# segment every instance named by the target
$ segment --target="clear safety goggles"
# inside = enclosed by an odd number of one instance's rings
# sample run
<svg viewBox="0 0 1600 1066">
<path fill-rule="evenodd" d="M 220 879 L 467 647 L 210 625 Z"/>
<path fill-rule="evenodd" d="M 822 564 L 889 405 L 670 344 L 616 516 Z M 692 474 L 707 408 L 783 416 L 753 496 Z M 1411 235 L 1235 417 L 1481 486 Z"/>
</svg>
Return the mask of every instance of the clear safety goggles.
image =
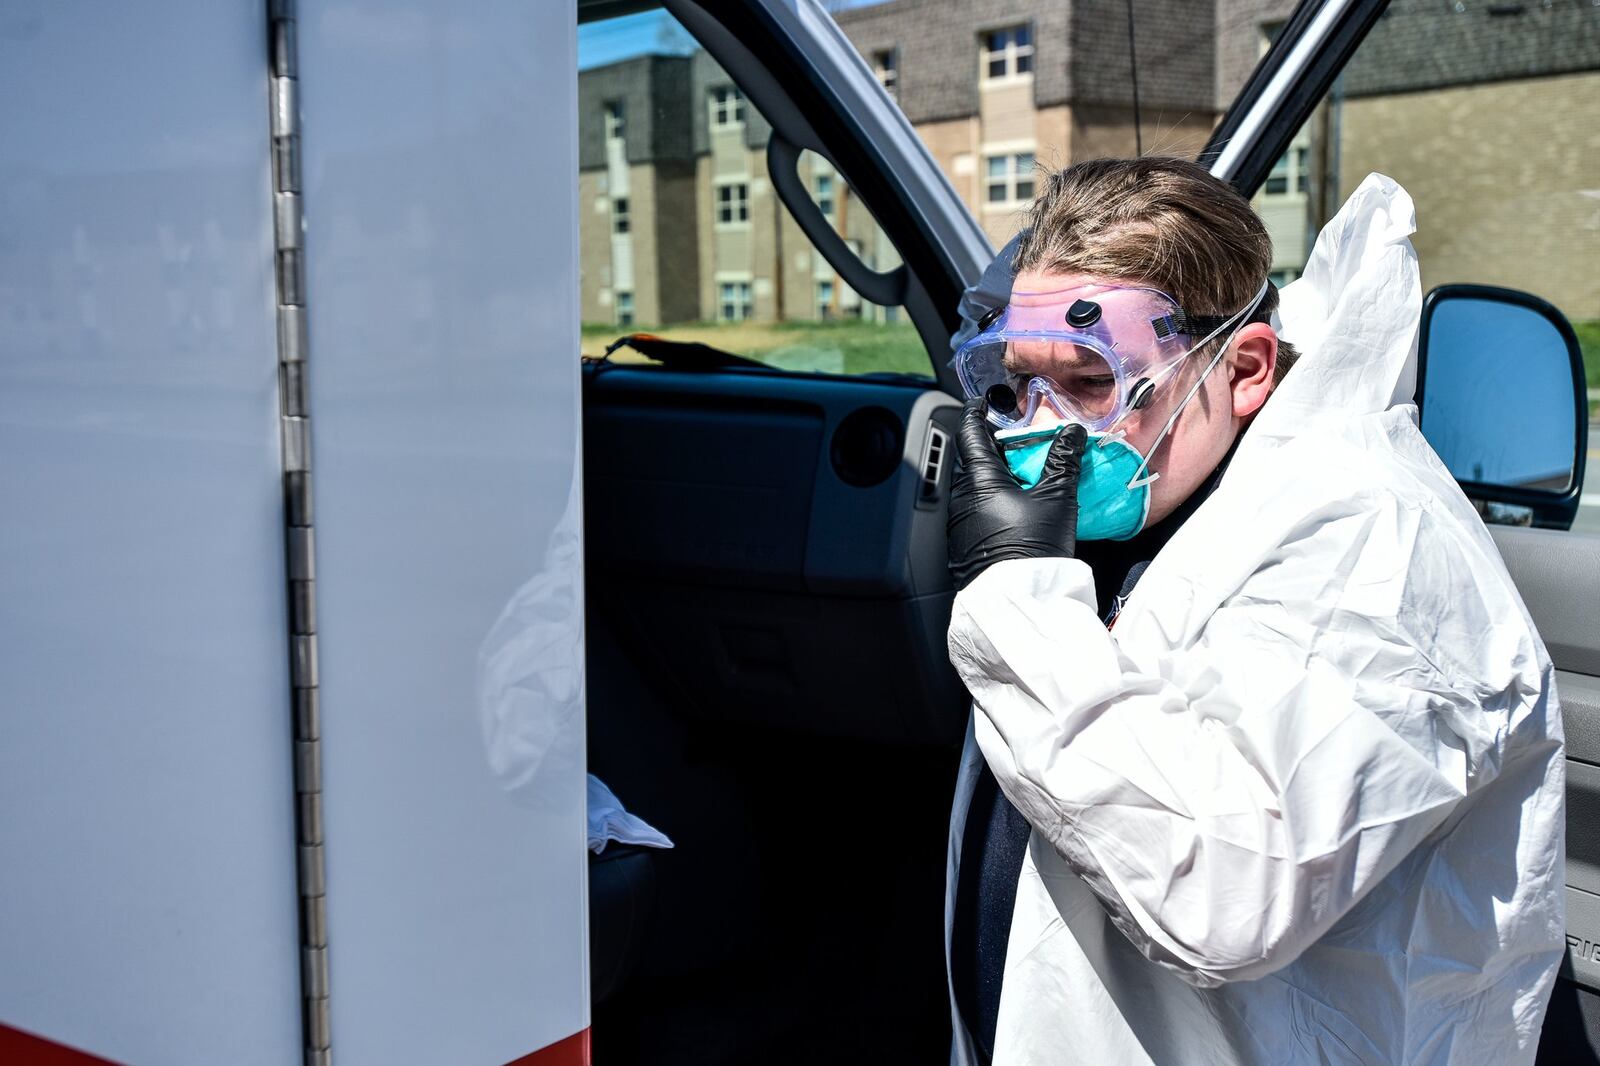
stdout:
<svg viewBox="0 0 1600 1066">
<path fill-rule="evenodd" d="M 1009 303 L 980 320 L 980 332 L 960 348 L 952 361 L 967 396 L 987 398 L 990 420 L 1002 429 L 1067 421 L 1081 422 L 1091 432 L 1103 431 L 1150 402 L 1158 386 L 1180 366 L 1185 355 L 1241 317 L 1188 315 L 1169 294 L 1147 288 L 1092 285 L 1048 292 L 1012 292 Z"/>
</svg>

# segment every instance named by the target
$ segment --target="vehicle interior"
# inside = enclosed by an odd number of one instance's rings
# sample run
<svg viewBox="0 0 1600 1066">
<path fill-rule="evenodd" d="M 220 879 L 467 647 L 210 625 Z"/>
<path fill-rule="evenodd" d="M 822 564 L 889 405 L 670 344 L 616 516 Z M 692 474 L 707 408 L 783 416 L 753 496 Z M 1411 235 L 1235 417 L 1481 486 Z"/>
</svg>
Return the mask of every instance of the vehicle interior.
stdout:
<svg viewBox="0 0 1600 1066">
<path fill-rule="evenodd" d="M 799 92 L 808 79 L 782 75 L 777 55 L 757 56 L 760 34 L 703 9 L 679 15 L 749 100 L 753 163 L 812 225 L 809 234 L 785 207 L 788 240 L 853 269 L 851 288 L 904 316 L 890 330 L 920 356 L 921 372 L 794 373 L 703 345 L 653 346 L 648 364 L 629 348 L 585 362 L 584 415 L 590 770 L 675 841 L 670 852 L 608 847 L 591 865 L 595 1057 L 604 1062 L 697 1063 L 939 1060 L 950 1033 L 941 939 L 948 810 L 967 713 L 966 696 L 944 653 L 953 590 L 945 563 L 943 500 L 949 481 L 957 401 L 940 387 L 927 354 L 948 345 L 962 280 L 856 180 L 867 168 L 830 142 L 830 160 L 893 236 L 895 258 L 928 266 L 868 268 L 847 247 L 821 247 L 824 219 L 798 179 L 785 190 L 779 174 L 798 175 L 800 148 L 823 147 L 828 111 Z"/>
<path fill-rule="evenodd" d="M 613 845 L 591 859 L 592 1029 L 596 1061 L 611 1063 L 935 1062 L 947 1057 L 949 1026 L 942 930 L 949 805 L 969 709 L 944 649 L 953 592 L 945 564 L 944 522 L 959 392 L 944 361 L 971 265 L 956 261 L 777 22 L 741 4 L 669 2 L 682 33 L 684 65 L 648 75 L 709 90 L 710 118 L 693 102 L 695 132 L 718 168 L 735 140 L 750 179 L 717 194 L 697 263 L 685 268 L 705 317 L 742 320 L 768 300 L 784 306 L 786 262 L 819 279 L 815 331 L 788 336 L 681 331 L 629 338 L 633 321 L 651 325 L 638 259 L 628 260 L 637 289 L 613 288 L 596 327 L 585 304 L 584 438 L 589 766 L 631 810 L 673 838 L 671 851 Z M 1496 525 L 1493 532 L 1556 663 L 1569 743 L 1569 959 L 1550 1011 L 1541 1061 L 1592 1062 L 1600 1042 L 1600 559 L 1600 537 L 1541 528 L 1536 507 L 1522 529 Z M 678 267 L 631 240 L 650 226 L 635 169 L 630 205 L 617 186 L 632 151 L 623 126 L 642 117 L 619 66 L 580 106 L 580 157 L 611 184 L 579 187 L 610 213 L 609 271 L 622 271 L 619 249 Z M 723 269 L 745 230 L 779 262 L 773 288 Z M 579 0 L 580 26 L 624 19 L 654 6 L 620 0 Z M 910 346 L 916 358 L 892 360 L 850 349 L 848 332 L 869 321 L 882 327 L 872 344 Z M 832 194 L 869 214 L 884 240 L 851 239 Z M 1322 91 L 1319 87 L 1264 153 L 1270 166 Z M 1565 512 L 1570 525 L 1585 458 L 1581 442 Z M 843 289 L 860 298 L 844 324 L 831 320 Z M 1301 32 L 1312 2 L 1282 32 Z M 657 142 L 669 115 L 654 106 Z M 1384 5 L 1365 4 L 1366 25 Z"/>
</svg>

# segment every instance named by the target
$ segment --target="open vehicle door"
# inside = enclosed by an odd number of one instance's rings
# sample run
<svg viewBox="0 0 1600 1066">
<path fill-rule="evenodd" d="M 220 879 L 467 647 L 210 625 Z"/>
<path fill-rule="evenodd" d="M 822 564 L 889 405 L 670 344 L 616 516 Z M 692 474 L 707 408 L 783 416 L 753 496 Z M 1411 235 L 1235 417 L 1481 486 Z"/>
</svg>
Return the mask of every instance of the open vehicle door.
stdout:
<svg viewBox="0 0 1600 1066">
<path fill-rule="evenodd" d="M 919 140 L 830 17 L 814 4 L 672 2 L 663 7 L 580 3 L 580 224 L 583 261 L 585 484 L 590 769 L 677 845 L 645 856 L 609 848 L 591 864 L 596 1058 L 610 1062 L 937 1061 L 949 1045 L 940 928 L 947 810 L 968 702 L 944 652 L 952 589 L 945 562 L 944 519 L 958 400 L 943 356 L 962 289 L 990 260 L 989 244 Z M 654 45 L 649 54 L 609 61 L 611 42 L 642 22 Z M 605 350 L 641 327 L 660 337 Z"/>
<path fill-rule="evenodd" d="M 580 3 L 579 109 L 585 384 L 585 509 L 589 606 L 589 766 L 678 846 L 637 860 L 648 872 L 594 906 L 596 1044 L 609 1062 L 941 1061 L 949 1033 L 940 922 L 948 807 L 967 699 L 945 665 L 944 634 L 952 593 L 944 568 L 943 513 L 958 392 L 946 360 L 959 297 L 991 261 L 989 214 L 958 194 L 956 180 L 1011 208 L 1030 197 L 1031 149 L 1009 147 L 963 177 L 931 152 L 886 90 L 900 75 L 897 48 L 862 47 L 814 2 Z M 1510 195 L 1492 192 L 1449 206 L 1435 200 L 1441 172 L 1489 174 L 1528 149 L 1506 97 L 1486 102 L 1504 135 L 1475 139 L 1473 160 L 1437 150 L 1420 170 L 1381 150 L 1421 136 L 1374 141 L 1397 105 L 1422 106 L 1405 120 L 1432 130 L 1476 80 L 1536 93 L 1548 78 L 1592 78 L 1594 50 L 1563 43 L 1528 87 L 1483 40 L 1487 32 L 1517 35 L 1524 56 L 1546 41 L 1586 41 L 1588 12 L 1498 14 L 1440 28 L 1411 5 L 1332 0 L 1304 3 L 1276 23 L 1242 8 L 1217 24 L 1252 37 L 1231 84 L 1243 86 L 1201 157 L 1257 201 L 1285 255 L 1280 285 L 1297 273 L 1312 236 L 1368 168 L 1391 173 L 1419 199 L 1424 283 L 1475 282 L 1541 291 L 1571 318 L 1600 318 L 1587 290 L 1545 275 L 1505 273 L 1535 257 L 1476 255 L 1494 274 L 1461 277 L 1431 235 L 1505 218 Z M 1600 541 L 1577 533 L 1508 528 L 1496 535 L 1558 665 L 1573 755 L 1573 817 L 1584 811 L 1587 731 L 1600 735 L 1594 602 L 1600 602 Z M 978 34 L 993 93 L 1013 90 L 1040 24 Z M 603 353 L 618 337 L 639 329 L 762 364 L 668 354 L 655 365 Z M 1581 943 L 1551 1019 L 1552 1038 L 1574 1047 L 1590 1000 Z M 1467 68 L 1419 85 L 1411 51 L 1443 32 Z M 1600 181 L 1546 165 L 1552 207 L 1565 212 Z M 654 19 L 651 54 L 619 59 L 614 44 L 633 20 Z M 1589 883 L 1581 830 L 1573 830 L 1573 892 Z M 1581 451 L 1560 490 L 1576 498 L 1584 471 Z"/>
</svg>

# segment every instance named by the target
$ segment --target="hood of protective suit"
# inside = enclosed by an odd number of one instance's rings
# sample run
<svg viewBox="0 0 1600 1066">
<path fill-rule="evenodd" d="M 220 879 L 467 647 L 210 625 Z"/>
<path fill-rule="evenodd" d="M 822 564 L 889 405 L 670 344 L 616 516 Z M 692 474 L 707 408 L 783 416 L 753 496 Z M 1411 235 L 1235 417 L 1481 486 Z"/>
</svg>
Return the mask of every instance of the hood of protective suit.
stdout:
<svg viewBox="0 0 1600 1066">
<path fill-rule="evenodd" d="M 1283 288 L 1275 325 L 1281 337 L 1296 346 L 1303 356 L 1256 419 L 1251 431 L 1263 436 L 1291 436 L 1309 422 L 1378 412 L 1414 401 L 1421 295 L 1417 260 L 1408 238 L 1415 228 L 1415 209 L 1410 195 L 1389 177 L 1370 174 L 1319 236 L 1301 278 Z"/>
<path fill-rule="evenodd" d="M 1411 198 L 1390 178 L 1369 176 L 1320 235 L 1302 278 L 1284 288 L 1278 326 L 1303 354 L 1246 432 L 1218 487 L 1149 564 L 1109 632 L 1099 618 L 1090 569 L 1073 558 L 1000 561 L 957 595 L 949 637 L 951 659 L 974 698 L 974 716 L 953 815 L 950 874 L 955 877 L 966 804 L 981 759 L 1032 828 L 1009 932 L 994 1049 L 996 1066 L 1054 1063 L 1531 1063 L 1564 942 L 1564 764 L 1552 666 L 1482 522 L 1418 431 L 1412 402 L 1421 299 Z M 954 1060 L 973 1061 L 958 1011 Z"/>
</svg>

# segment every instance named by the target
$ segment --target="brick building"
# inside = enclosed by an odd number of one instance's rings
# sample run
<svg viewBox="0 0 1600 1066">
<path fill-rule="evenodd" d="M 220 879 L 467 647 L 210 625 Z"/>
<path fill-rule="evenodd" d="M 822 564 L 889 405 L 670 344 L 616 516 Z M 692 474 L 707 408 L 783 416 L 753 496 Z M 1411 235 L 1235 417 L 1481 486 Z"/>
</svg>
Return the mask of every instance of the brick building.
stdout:
<svg viewBox="0 0 1600 1066">
<path fill-rule="evenodd" d="M 687 56 L 648 54 L 579 73 L 582 300 L 584 321 L 651 325 L 685 321 L 800 320 L 887 315 L 860 300 L 817 255 L 774 194 L 764 168 L 768 126 L 705 52 Z M 1078 159 L 1134 153 L 1132 82 L 1124 0 L 890 0 L 838 14 L 840 25 L 903 108 L 945 173 L 997 245 L 1010 236 L 1032 195 L 1037 164 L 1054 168 Z M 1138 38 L 1143 149 L 1194 155 L 1217 121 L 1212 2 L 1142 0 Z M 899 262 L 860 202 L 826 162 L 807 153 L 801 171 L 818 203 L 870 267 L 889 271 Z"/>
<path fill-rule="evenodd" d="M 1277 280 L 1296 277 L 1316 233 L 1360 181 L 1374 170 L 1395 178 L 1412 194 L 1418 209 L 1418 231 L 1412 239 L 1419 256 L 1424 291 L 1452 281 L 1496 284 L 1530 291 L 1550 301 L 1575 320 L 1600 319 L 1600 8 L 1580 3 L 1437 3 L 1432 0 L 1393 0 L 1258 194 L 1256 204 L 1273 234 Z M 1217 64 L 1219 101 L 1236 93 L 1294 4 L 1283 0 L 1218 0 Z"/>
<path fill-rule="evenodd" d="M 997 246 L 1014 233 L 1017 212 L 1030 200 L 1035 161 L 1051 169 L 1082 159 L 1135 153 L 1132 79 L 1125 0 L 890 0 L 840 12 L 840 26 L 883 80 L 886 66 L 894 72 L 892 91 L 929 150 Z M 1137 38 L 1142 145 L 1146 152 L 1193 155 L 1202 147 L 1217 119 L 1211 1 L 1141 0 Z"/>
<path fill-rule="evenodd" d="M 728 75 L 702 50 L 687 56 L 644 56 L 584 71 L 579 76 L 579 181 L 582 320 L 630 325 L 701 321 L 812 320 L 893 313 L 863 305 L 815 251 L 772 190 L 764 161 L 770 126 L 744 99 Z M 800 170 L 823 212 L 869 266 L 886 271 L 899 264 L 893 249 L 827 161 L 806 152 Z"/>
<path fill-rule="evenodd" d="M 1394 0 L 1333 91 L 1295 138 L 1254 202 L 1274 239 L 1274 281 L 1297 278 L 1317 231 L 1365 174 L 1376 169 L 1400 179 L 1418 201 L 1424 285 L 1470 280 L 1535 290 L 1577 319 L 1600 317 L 1600 10 L 1575 3 L 1540 5 Z M 1141 139 L 1135 139 L 1126 0 L 889 0 L 839 12 L 838 23 L 901 107 L 945 174 L 997 246 L 1010 237 L 1033 194 L 1038 170 L 1094 157 L 1135 153 L 1196 154 L 1293 9 L 1295 0 L 1136 0 Z M 705 52 L 636 57 L 579 73 L 582 314 L 585 322 L 653 325 L 700 321 L 803 321 L 893 314 L 860 301 L 812 248 L 772 191 L 764 163 L 769 126 Z M 858 200 L 825 161 L 806 153 L 801 172 L 816 201 L 869 266 L 888 271 L 899 261 Z M 1495 145 L 1495 153 L 1473 153 L 1473 144 Z"/>
</svg>

